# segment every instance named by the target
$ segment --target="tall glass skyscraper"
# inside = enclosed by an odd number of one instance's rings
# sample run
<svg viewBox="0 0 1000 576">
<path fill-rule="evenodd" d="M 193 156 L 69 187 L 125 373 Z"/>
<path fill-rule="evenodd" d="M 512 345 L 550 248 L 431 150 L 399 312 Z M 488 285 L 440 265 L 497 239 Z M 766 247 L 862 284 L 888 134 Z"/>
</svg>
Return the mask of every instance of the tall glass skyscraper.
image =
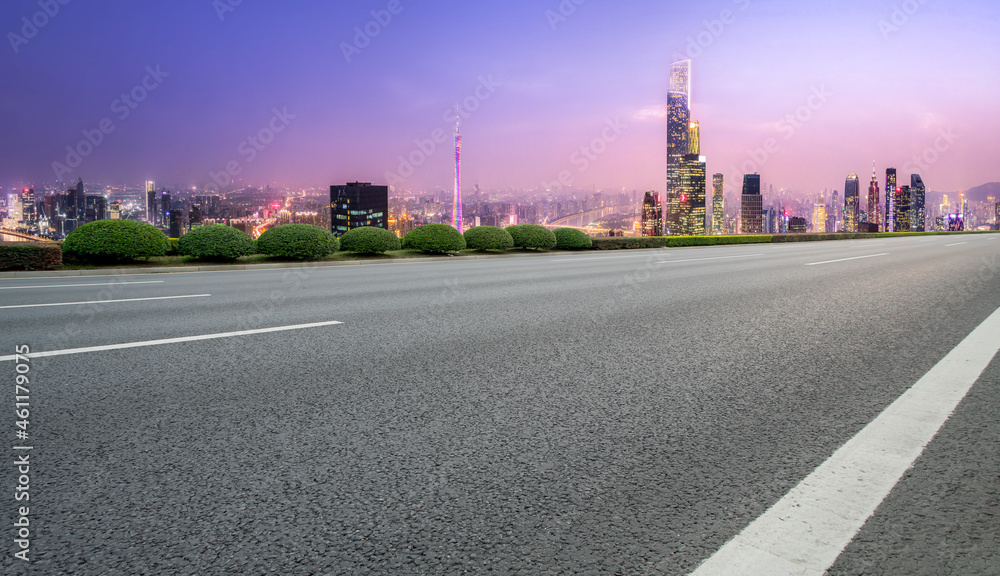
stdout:
<svg viewBox="0 0 1000 576">
<path fill-rule="evenodd" d="M 681 194 L 680 189 L 681 179 L 680 168 L 683 157 L 692 153 L 691 149 L 690 84 L 691 60 L 684 60 L 672 63 L 670 78 L 670 92 L 668 96 L 668 127 L 667 174 L 665 228 L 666 234 L 679 234 L 681 226 Z"/>
<path fill-rule="evenodd" d="M 918 232 L 924 232 L 926 229 L 926 190 L 920 174 L 911 174 L 910 194 L 911 230 Z"/>
<path fill-rule="evenodd" d="M 886 232 L 895 232 L 895 209 L 894 207 L 896 195 L 897 181 L 897 173 L 895 168 L 887 168 L 886 173 L 885 200 L 885 225 L 883 230 Z"/>
<path fill-rule="evenodd" d="M 720 173 L 713 174 L 713 192 L 712 233 L 715 235 L 723 235 L 725 230 L 724 197 L 724 175 Z"/>
<path fill-rule="evenodd" d="M 909 186 L 902 186 L 896 188 L 894 199 L 893 231 L 898 232 L 911 232 L 911 227 L 910 190 Z"/>
<path fill-rule="evenodd" d="M 653 191 L 645 192 L 643 204 L 642 221 L 642 236 L 646 237 L 653 236 L 662 236 L 662 206 L 660 196 Z"/>
<path fill-rule="evenodd" d="M 847 178 L 845 185 L 845 204 L 844 231 L 848 233 L 857 233 L 860 214 L 860 202 L 859 193 L 860 189 L 859 178 L 856 173 L 852 173 Z"/>
<path fill-rule="evenodd" d="M 873 172 L 869 188 L 867 210 L 867 223 L 873 224 L 876 232 L 880 230 L 882 221 L 881 214 L 881 207 L 879 185 L 875 168 L 875 164 L 873 161 Z"/>
<path fill-rule="evenodd" d="M 763 204 L 760 189 L 760 176 L 756 174 L 744 175 L 741 208 L 741 234 L 763 234 L 764 229 L 763 214 Z"/>
<path fill-rule="evenodd" d="M 706 218 L 706 166 L 705 159 L 697 154 L 689 154 L 682 157 L 679 169 L 680 175 L 679 191 L 680 195 L 680 202 L 679 229 L 676 233 L 689 236 L 704 235 Z"/>
</svg>

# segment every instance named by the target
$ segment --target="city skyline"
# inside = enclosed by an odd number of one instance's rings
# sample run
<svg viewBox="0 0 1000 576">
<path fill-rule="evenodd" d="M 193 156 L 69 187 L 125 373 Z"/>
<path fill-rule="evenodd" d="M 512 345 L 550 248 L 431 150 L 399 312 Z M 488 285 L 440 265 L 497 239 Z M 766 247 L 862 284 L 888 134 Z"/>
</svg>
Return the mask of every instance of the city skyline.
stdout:
<svg viewBox="0 0 1000 576">
<path fill-rule="evenodd" d="M 709 172 L 726 174 L 727 193 L 738 195 L 742 174 L 758 172 L 767 182 L 805 194 L 833 187 L 871 160 L 922 176 L 934 190 L 956 192 L 1000 179 L 992 161 L 990 136 L 1000 124 L 991 106 L 1000 91 L 996 74 L 987 74 L 1000 51 L 989 30 L 1000 18 L 1000 8 L 984 1 L 917 5 L 910 14 L 895 6 L 852 2 L 833 8 L 740 0 L 693 7 L 648 7 L 634 3 L 569 5 L 515 2 L 499 7 L 472 7 L 450 2 L 430 7 L 401 3 L 315 7 L 299 12 L 254 4 L 158 7 L 110 1 L 99 6 L 64 4 L 28 37 L 39 5 L 30 1 L 0 9 L 9 45 L 2 57 L 18 90 L 4 91 L 4 107 L 18 111 L 0 161 L 0 178 L 39 184 L 55 180 L 59 165 L 74 164 L 66 147 L 85 153 L 61 180 L 207 182 L 222 180 L 315 185 L 352 179 L 386 183 L 391 175 L 402 176 L 396 187 L 446 190 L 454 176 L 448 137 L 458 103 L 466 147 L 465 181 L 493 188 L 537 189 L 548 183 L 573 188 L 664 190 L 666 108 L 671 62 L 690 58 L 698 70 L 691 87 Z M 929 77 L 934 70 L 935 85 L 962 86 L 962 90 L 921 89 L 908 78 Z M 898 82 L 900 90 L 874 96 L 862 86 Z M 184 38 L 182 50 L 169 41 L 139 42 L 136 37 Z M 944 52 L 928 39 L 952 41 Z M 437 29 L 455 30 L 453 38 L 432 34 Z M 520 39 L 512 46 L 500 40 L 512 35 Z M 133 34 L 117 33 L 140 21 Z"/>
</svg>

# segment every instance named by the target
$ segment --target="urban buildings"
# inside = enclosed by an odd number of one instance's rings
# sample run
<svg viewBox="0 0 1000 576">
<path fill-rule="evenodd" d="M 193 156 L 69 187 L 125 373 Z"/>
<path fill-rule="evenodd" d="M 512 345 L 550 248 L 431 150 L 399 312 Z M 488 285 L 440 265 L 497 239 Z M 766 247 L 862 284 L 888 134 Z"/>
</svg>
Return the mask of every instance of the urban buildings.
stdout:
<svg viewBox="0 0 1000 576">
<path fill-rule="evenodd" d="M 868 232 L 872 231 L 877 232 L 881 229 L 882 218 L 879 185 L 876 173 L 875 162 L 873 162 L 873 171 L 868 193 L 867 216 L 867 223 L 874 226 L 869 226 L 869 230 L 864 230 Z"/>
<path fill-rule="evenodd" d="M 678 189 L 680 194 L 679 209 L 679 228 L 672 233 L 689 236 L 704 235 L 706 218 L 706 165 L 705 158 L 693 153 L 682 157 L 679 167 L 680 180 Z"/>
<path fill-rule="evenodd" d="M 157 206 L 155 188 L 155 181 L 145 181 L 145 216 L 146 222 L 155 225 L 157 221 Z"/>
<path fill-rule="evenodd" d="M 681 167 L 684 157 L 691 154 L 691 143 L 690 86 L 691 60 L 685 60 L 672 63 L 670 78 L 670 91 L 668 95 L 668 135 L 667 158 L 667 176 L 665 220 L 665 231 L 667 235 L 680 233 L 681 225 Z"/>
<path fill-rule="evenodd" d="M 911 228 L 910 197 L 910 186 L 896 187 L 893 202 L 894 211 L 893 214 L 893 225 L 892 230 L 896 232 L 909 232 Z"/>
<path fill-rule="evenodd" d="M 645 237 L 663 236 L 663 226 L 662 207 L 660 195 L 650 191 L 645 193 L 643 204 L 641 227 L 641 234 Z"/>
<path fill-rule="evenodd" d="M 763 207 L 763 202 L 760 189 L 760 176 L 758 174 L 744 175 L 741 206 L 741 234 L 760 234 L 764 233 Z"/>
<path fill-rule="evenodd" d="M 827 227 L 826 205 L 821 203 L 813 205 L 813 233 L 823 233 L 827 232 Z"/>
<path fill-rule="evenodd" d="M 378 227 L 388 229 L 389 208 L 388 203 L 388 186 L 375 186 L 370 183 L 355 182 L 340 186 L 331 186 L 330 190 L 331 206 L 331 229 L 335 236 L 339 237 L 351 229 L 366 226 Z"/>
<path fill-rule="evenodd" d="M 715 235 L 722 235 L 725 231 L 725 215 L 724 192 L 724 175 L 720 173 L 713 174 L 713 192 L 712 233 Z"/>
<path fill-rule="evenodd" d="M 926 189 L 921 176 L 918 174 L 911 174 L 910 195 L 911 230 L 917 232 L 924 232 L 926 229 Z"/>
<path fill-rule="evenodd" d="M 844 231 L 848 233 L 857 233 L 860 216 L 860 202 L 859 194 L 860 188 L 859 177 L 855 172 L 847 176 L 845 187 L 845 200 Z"/>
<path fill-rule="evenodd" d="M 883 231 L 888 232 L 895 232 L 895 210 L 894 205 L 896 197 L 897 181 L 897 172 L 895 168 L 887 168 L 886 173 L 885 198 L 885 206 Z"/>
</svg>

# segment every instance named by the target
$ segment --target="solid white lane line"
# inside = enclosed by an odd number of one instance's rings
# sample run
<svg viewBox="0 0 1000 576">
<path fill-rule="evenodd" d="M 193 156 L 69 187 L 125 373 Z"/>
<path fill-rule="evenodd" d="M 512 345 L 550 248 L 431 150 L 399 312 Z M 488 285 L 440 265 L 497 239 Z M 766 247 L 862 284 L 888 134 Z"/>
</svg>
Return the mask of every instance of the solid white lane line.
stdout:
<svg viewBox="0 0 1000 576">
<path fill-rule="evenodd" d="M 0 306 L 0 309 L 11 309 L 61 306 L 84 305 L 147 301 L 178 299 L 195 298 L 210 297 L 210 294 L 200 294 L 198 295 L 187 295 L 163 297 L 155 297 L 128 299 L 104 300 L 81 302 L 52 303 L 42 304 L 19 305 L 5 306 Z"/>
<path fill-rule="evenodd" d="M 164 281 L 145 281 L 143 282 L 128 282 L 106 283 L 73 284 L 57 285 L 50 285 L 46 286 L 42 285 L 32 286 L 16 286 L 0 287 L 0 290 L 34 289 L 57 288 L 95 287 L 96 286 L 117 286 L 128 285 L 145 284 L 164 283 Z"/>
<path fill-rule="evenodd" d="M 676 263 L 693 262 L 704 261 L 719 260 L 732 259 L 747 258 L 763 256 L 763 254 L 753 254 L 749 255 L 732 256 L 722 257 L 705 258 L 693 259 L 678 260 L 662 261 L 656 263 L 658 264 L 667 264 Z"/>
<path fill-rule="evenodd" d="M 805 266 L 812 266 L 835 263 L 848 261 L 878 257 L 885 256 L 889 255 L 889 253 L 879 253 L 881 254 L 868 255 L 827 261 L 810 263 L 805 264 Z"/>
<path fill-rule="evenodd" d="M 327 321 L 315 323 L 231 332 L 184 337 L 99 346 L 43 352 L 33 352 L 26 355 L 29 359 L 47 357 L 68 355 L 162 345 L 244 336 L 276 332 L 298 330 L 343 324 L 338 321 Z M 0 356 L 0 362 L 13 361 L 16 356 Z"/>
<path fill-rule="evenodd" d="M 729 574 L 822 575 L 834 562 L 934 437 L 1000 350 L 1000 310 L 997 310 L 912 387 L 791 491 L 693 572 L 691 576 L 707 576 Z"/>
<path fill-rule="evenodd" d="M 945 245 L 945 247 L 950 247 L 957 246 L 961 245 L 968 244 L 968 242 L 959 242 L 957 243 L 956 243 Z"/>
</svg>

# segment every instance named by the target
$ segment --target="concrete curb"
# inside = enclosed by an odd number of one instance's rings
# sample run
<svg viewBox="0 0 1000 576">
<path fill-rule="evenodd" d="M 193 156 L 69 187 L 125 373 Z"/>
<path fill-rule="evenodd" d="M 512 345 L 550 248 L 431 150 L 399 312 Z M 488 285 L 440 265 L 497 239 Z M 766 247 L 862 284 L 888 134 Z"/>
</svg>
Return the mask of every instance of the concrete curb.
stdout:
<svg viewBox="0 0 1000 576">
<path fill-rule="evenodd" d="M 164 274 L 181 273 L 252 271 L 263 270 L 379 265 L 436 262 L 453 262 L 457 261 L 546 256 L 564 253 L 570 254 L 575 252 L 549 251 L 536 254 L 527 253 L 507 254 L 489 254 L 446 257 L 404 258 L 327 262 L 311 262 L 303 263 L 291 262 L 237 265 L 214 265 L 175 267 L 156 267 L 112 268 L 73 270 L 39 271 L 16 271 L 0 272 L 0 279 L 25 278 L 78 277 Z"/>
</svg>

